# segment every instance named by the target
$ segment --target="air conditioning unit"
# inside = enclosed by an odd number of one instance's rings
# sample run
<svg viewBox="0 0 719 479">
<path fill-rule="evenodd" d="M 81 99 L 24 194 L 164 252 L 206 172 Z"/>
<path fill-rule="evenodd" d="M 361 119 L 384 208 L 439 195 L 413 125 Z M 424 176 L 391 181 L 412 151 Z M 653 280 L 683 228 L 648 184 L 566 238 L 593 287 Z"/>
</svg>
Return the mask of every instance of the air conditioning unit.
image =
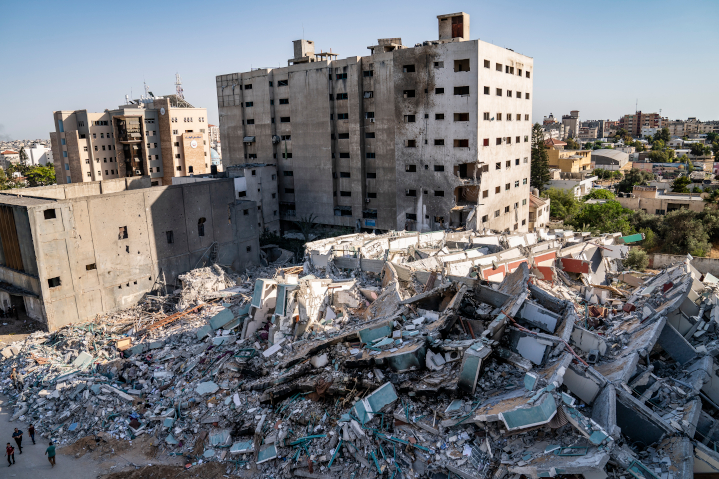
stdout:
<svg viewBox="0 0 719 479">
<path fill-rule="evenodd" d="M 373 119 L 372 117 L 370 120 L 370 123 L 374 123 L 375 121 L 374 117 Z"/>
</svg>

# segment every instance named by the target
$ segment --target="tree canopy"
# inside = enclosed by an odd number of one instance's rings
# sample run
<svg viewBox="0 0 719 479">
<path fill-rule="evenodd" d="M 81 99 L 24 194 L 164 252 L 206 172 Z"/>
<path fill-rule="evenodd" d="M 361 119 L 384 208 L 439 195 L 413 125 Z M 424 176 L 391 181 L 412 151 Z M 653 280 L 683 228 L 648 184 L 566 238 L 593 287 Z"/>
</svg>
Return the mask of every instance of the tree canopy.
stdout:
<svg viewBox="0 0 719 479">
<path fill-rule="evenodd" d="M 548 155 L 546 146 L 544 142 L 544 136 L 541 124 L 537 123 L 533 126 L 532 133 L 531 164 L 530 173 L 530 184 L 532 188 L 537 188 L 540 192 L 544 192 L 546 188 L 546 184 L 549 182 L 550 178 Z"/>
<path fill-rule="evenodd" d="M 594 189 L 588 194 L 584 196 L 584 200 L 595 199 L 614 199 L 617 197 L 611 191 L 601 188 L 603 189 Z"/>
<path fill-rule="evenodd" d="M 633 168 L 632 168 L 617 185 L 617 191 L 627 193 L 631 192 L 634 186 L 647 186 L 649 181 L 654 180 L 654 173 L 643 171 Z"/>
<path fill-rule="evenodd" d="M 688 185 L 692 182 L 688 176 L 681 176 L 676 178 L 672 184 L 671 191 L 677 193 L 689 193 Z"/>
</svg>

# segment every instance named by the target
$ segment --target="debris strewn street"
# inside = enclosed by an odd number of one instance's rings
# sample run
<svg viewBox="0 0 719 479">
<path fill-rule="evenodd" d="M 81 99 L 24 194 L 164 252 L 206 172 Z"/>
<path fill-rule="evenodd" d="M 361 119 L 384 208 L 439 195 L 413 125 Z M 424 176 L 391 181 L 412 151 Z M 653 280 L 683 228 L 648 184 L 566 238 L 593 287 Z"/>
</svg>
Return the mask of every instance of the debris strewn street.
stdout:
<svg viewBox="0 0 719 479">
<path fill-rule="evenodd" d="M 587 233 L 555 231 L 535 234 L 419 233 L 355 234 L 307 243 L 303 265 L 257 268 L 238 275 L 215 265 L 181 275 L 182 288 L 162 287 L 146 295 L 139 305 L 50 333 L 37 332 L 1 351 L 2 390 L 14 403 L 14 420 L 34 423 L 39 435 L 65 446 L 87 437 L 126 442 L 145 435 L 159 455 L 181 457 L 189 469 L 205 463 L 220 463 L 225 473 L 259 478 L 452 477 L 493 479 L 569 475 L 674 479 L 692 477 L 694 471 L 719 472 L 715 440 L 719 440 L 719 382 L 713 362 L 719 351 L 719 279 L 694 270 L 690 257 L 663 270 L 645 273 L 624 270 L 622 260 L 641 235 L 592 237 Z M 9 379 L 13 366 L 20 372 L 20 380 Z"/>
</svg>

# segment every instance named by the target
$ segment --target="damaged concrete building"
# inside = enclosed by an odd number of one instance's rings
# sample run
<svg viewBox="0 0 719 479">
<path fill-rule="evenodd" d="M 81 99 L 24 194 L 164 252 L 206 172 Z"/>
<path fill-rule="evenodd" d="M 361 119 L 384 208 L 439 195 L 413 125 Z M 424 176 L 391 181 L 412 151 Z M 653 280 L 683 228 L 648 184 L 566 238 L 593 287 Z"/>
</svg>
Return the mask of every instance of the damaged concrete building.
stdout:
<svg viewBox="0 0 719 479">
<path fill-rule="evenodd" d="M 99 314 L 132 306 L 148 291 L 160 284 L 174 285 L 178 275 L 206 263 L 218 263 L 239 270 L 259 263 L 259 229 L 257 225 L 257 208 L 255 202 L 235 200 L 233 181 L 229 179 L 167 187 L 150 187 L 152 179 L 146 176 L 93 182 L 22 189 L 0 195 L 0 301 L 4 310 L 12 304 L 53 331 L 67 324 L 89 320 Z"/>
<path fill-rule="evenodd" d="M 295 54 L 286 67 L 261 69 L 217 76 L 217 93 L 223 149 L 223 166 L 252 162 L 277 163 L 281 221 L 314 215 L 319 223 L 364 229 L 425 231 L 464 226 L 471 229 L 527 231 L 533 79 L 533 59 L 509 49 L 469 38 L 469 14 L 438 15 L 438 39 L 406 47 L 399 38 L 380 39 L 367 56 L 338 59 L 338 54 L 316 51 L 313 41 L 295 40 Z"/>
</svg>

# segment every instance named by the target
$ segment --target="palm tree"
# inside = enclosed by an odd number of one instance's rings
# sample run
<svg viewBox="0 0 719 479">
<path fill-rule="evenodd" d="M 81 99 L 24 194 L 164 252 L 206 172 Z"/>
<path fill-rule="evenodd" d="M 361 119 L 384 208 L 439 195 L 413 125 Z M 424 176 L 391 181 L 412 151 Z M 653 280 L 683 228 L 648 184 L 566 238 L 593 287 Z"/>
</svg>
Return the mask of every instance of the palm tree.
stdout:
<svg viewBox="0 0 719 479">
<path fill-rule="evenodd" d="M 314 230 L 316 225 L 316 217 L 313 213 L 308 216 L 302 217 L 297 221 L 293 222 L 298 226 L 306 242 L 310 242 L 310 236 Z"/>
</svg>

